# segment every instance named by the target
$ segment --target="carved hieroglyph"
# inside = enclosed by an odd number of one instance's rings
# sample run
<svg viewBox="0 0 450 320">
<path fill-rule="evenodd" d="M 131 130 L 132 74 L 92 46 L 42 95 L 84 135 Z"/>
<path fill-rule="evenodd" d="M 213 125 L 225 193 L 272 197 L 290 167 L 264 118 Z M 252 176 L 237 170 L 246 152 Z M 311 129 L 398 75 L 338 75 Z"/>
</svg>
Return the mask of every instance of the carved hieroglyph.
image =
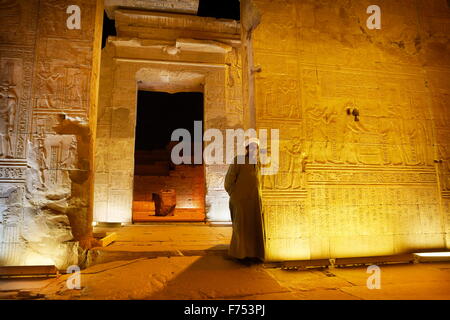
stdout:
<svg viewBox="0 0 450 320">
<path fill-rule="evenodd" d="M 211 128 L 224 129 L 243 126 L 241 57 L 240 48 L 240 35 L 235 21 L 222 20 L 211 20 L 201 17 L 169 14 L 166 20 L 163 14 L 117 10 L 115 14 L 118 28 L 118 37 L 110 38 L 102 54 L 102 60 L 97 135 L 96 139 L 95 220 L 111 222 L 130 222 L 132 218 L 135 131 L 136 119 L 137 90 L 176 92 L 191 91 L 204 93 L 204 130 Z M 229 221 L 228 198 L 223 186 L 223 179 L 228 166 L 211 165 L 205 167 L 206 185 L 206 218 L 210 221 Z M 173 30 L 193 38 L 175 38 Z M 154 28 L 160 28 L 158 34 L 151 33 Z M 127 39 L 131 34 L 135 39 Z"/>
<path fill-rule="evenodd" d="M 187 83 L 172 81 L 186 90 L 195 82 L 195 91 L 201 84 L 205 97 L 205 128 L 216 127 L 222 129 L 241 126 L 244 120 L 253 117 L 257 128 L 280 128 L 281 150 L 279 175 L 265 178 L 263 195 L 267 260 L 280 260 L 391 254 L 423 249 L 448 247 L 450 228 L 450 134 L 449 102 L 450 54 L 448 48 L 449 9 L 447 1 L 434 1 L 429 6 L 413 0 L 393 1 L 383 8 L 383 30 L 366 30 L 367 9 L 355 0 L 322 1 L 304 0 L 242 0 L 241 18 L 260 22 L 245 29 L 244 52 L 240 48 L 240 23 L 235 21 L 133 10 L 115 10 L 118 37 L 111 39 L 103 52 L 102 87 L 97 120 L 95 109 L 95 62 L 99 55 L 95 42 L 100 36 L 102 10 L 96 10 L 101 1 L 81 0 L 2 0 L 0 7 L 0 264 L 56 264 L 60 267 L 74 262 L 74 237 L 87 247 L 90 227 L 89 207 L 90 161 L 89 127 L 97 122 L 95 177 L 95 210 L 99 221 L 130 221 L 131 209 L 136 92 L 140 80 L 149 88 L 164 90 L 164 80 L 192 76 Z M 206 167 L 208 219 L 229 220 L 228 199 L 221 185 L 226 166 Z M 66 7 L 75 4 L 81 7 L 81 29 L 68 29 Z M 140 69 L 154 76 L 137 78 Z M 347 110 L 359 112 L 359 122 Z M 249 90 L 242 96 L 240 86 Z"/>
<path fill-rule="evenodd" d="M 79 0 L 75 1 L 33 0 L 6 0 L 0 2 L 0 118 L 0 200 L 1 204 L 0 225 L 0 265 L 43 264 L 55 264 L 60 267 L 77 262 L 77 240 L 81 240 L 85 231 L 88 238 L 89 229 L 81 230 L 86 219 L 85 209 L 89 200 L 89 193 L 82 194 L 76 190 L 79 184 L 83 184 L 82 172 L 88 172 L 85 146 L 80 146 L 81 132 L 70 132 L 66 127 L 59 131 L 54 127 L 59 124 L 62 113 L 88 120 L 91 75 L 95 49 L 92 41 L 100 34 L 95 30 L 96 1 Z M 68 5 L 77 4 L 82 12 L 80 30 L 69 30 L 66 25 Z"/>
<path fill-rule="evenodd" d="M 392 254 L 421 249 L 448 247 L 448 199 L 450 137 L 449 132 L 448 105 L 450 52 L 437 49 L 438 43 L 448 41 L 448 33 L 431 24 L 439 19 L 450 21 L 447 4 L 443 1 L 441 11 L 436 7 L 420 14 L 430 33 L 425 36 L 418 23 L 416 3 L 411 2 L 404 9 L 401 4 L 383 7 L 383 25 L 395 25 L 401 33 L 385 26 L 381 33 L 367 30 L 365 8 L 356 1 L 339 1 L 330 2 L 278 0 L 247 0 L 242 8 L 252 8 L 245 4 L 250 1 L 262 20 L 252 33 L 254 67 L 259 69 L 255 76 L 256 120 L 258 128 L 279 128 L 281 141 L 280 172 L 273 177 L 264 177 L 265 232 L 267 260 L 327 258 Z M 256 12 L 243 10 L 241 14 L 244 20 Z M 359 111 L 359 121 L 350 113 Z M 407 19 L 393 20 L 395 15 Z M 408 26 L 406 20 L 415 27 Z"/>
</svg>

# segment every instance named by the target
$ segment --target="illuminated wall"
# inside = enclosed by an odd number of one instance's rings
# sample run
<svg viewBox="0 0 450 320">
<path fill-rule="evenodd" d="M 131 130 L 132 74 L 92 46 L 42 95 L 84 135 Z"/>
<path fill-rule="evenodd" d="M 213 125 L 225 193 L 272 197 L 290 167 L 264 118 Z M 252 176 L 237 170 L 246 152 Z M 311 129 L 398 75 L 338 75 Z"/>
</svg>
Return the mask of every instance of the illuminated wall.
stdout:
<svg viewBox="0 0 450 320">
<path fill-rule="evenodd" d="M 264 178 L 264 196 L 267 260 L 306 259 L 391 254 L 423 249 L 449 247 L 450 221 L 450 51 L 449 47 L 450 11 L 447 0 L 360 1 L 242 0 L 241 23 L 193 16 L 196 1 L 187 1 L 182 15 L 162 13 L 144 14 L 138 10 L 116 10 L 116 4 L 107 8 L 110 14 L 116 13 L 117 38 L 111 38 L 104 52 L 98 118 L 96 108 L 102 9 L 102 0 L 7 0 L 0 2 L 0 236 L 0 265 L 54 263 L 59 267 L 76 262 L 78 244 L 87 249 L 96 243 L 92 238 L 93 178 L 91 172 L 95 170 L 95 216 L 98 221 L 128 222 L 131 216 L 136 89 L 174 92 L 186 90 L 205 92 L 205 128 L 225 129 L 238 127 L 279 128 L 281 140 L 280 173 Z M 206 202 L 209 221 L 229 220 L 228 199 L 222 185 L 227 166 L 211 165 L 206 168 Z M 381 7 L 381 29 L 369 30 L 366 25 L 368 5 Z M 71 4 L 80 7 L 81 29 L 67 28 L 67 9 Z M 359 110 L 359 122 L 346 112 Z M 152 9 L 156 1 L 146 2 Z M 130 1 L 139 9 L 139 1 Z"/>
<path fill-rule="evenodd" d="M 279 128 L 281 140 L 280 173 L 264 179 L 264 197 L 267 260 L 308 259 L 395 254 L 420 249 L 448 247 L 449 222 L 450 90 L 450 50 L 449 45 L 450 9 L 447 1 L 361 1 L 255 0 L 241 2 L 241 21 L 251 40 L 245 44 L 252 56 L 245 68 L 250 68 L 247 109 L 255 108 L 255 120 L 257 128 Z M 366 25 L 368 5 L 377 4 L 381 9 L 381 29 L 369 30 Z M 347 108 L 360 110 L 359 122 L 346 112 Z M 306 153 L 306 166 L 301 167 Z"/>
<path fill-rule="evenodd" d="M 102 55 L 96 148 L 94 221 L 131 223 L 132 216 L 135 133 L 138 90 L 170 92 L 204 92 L 204 131 L 211 127 L 223 131 L 228 128 L 242 127 L 243 115 L 241 98 L 242 94 L 240 55 L 240 24 L 235 21 L 176 14 L 125 10 L 117 10 L 113 11 L 117 30 L 117 37 L 110 37 Z M 209 221 L 229 221 L 228 196 L 224 189 L 223 181 L 228 165 L 219 164 L 205 165 L 206 191 L 206 216 Z"/>
<path fill-rule="evenodd" d="M 90 123 L 95 120 L 96 80 L 101 34 L 102 5 L 100 1 L 82 0 L 67 1 L 63 0 L 7 0 L 0 2 L 0 160 L 0 265 L 21 265 L 54 264 L 60 267 L 77 262 L 79 241 L 86 248 L 92 239 L 89 215 L 89 170 L 91 163 L 89 132 Z M 67 21 L 74 11 L 66 9 L 75 4 L 79 10 L 80 28 L 69 29 Z M 68 117 L 64 120 L 60 114 L 64 114 Z"/>
</svg>

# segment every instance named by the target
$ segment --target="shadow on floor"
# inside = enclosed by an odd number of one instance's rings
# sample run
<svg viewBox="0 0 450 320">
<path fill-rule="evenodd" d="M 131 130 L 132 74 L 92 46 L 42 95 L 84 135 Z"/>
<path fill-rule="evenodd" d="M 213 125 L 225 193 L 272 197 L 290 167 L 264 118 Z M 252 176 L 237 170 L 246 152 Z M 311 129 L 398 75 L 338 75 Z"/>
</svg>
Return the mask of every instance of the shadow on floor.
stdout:
<svg viewBox="0 0 450 320">
<path fill-rule="evenodd" d="M 262 269 L 262 264 L 249 261 L 240 261 L 223 254 L 221 255 L 207 255 L 199 257 L 196 261 L 184 270 L 177 276 L 166 283 L 162 289 L 145 298 L 148 299 L 161 300 L 172 299 L 231 299 L 254 295 L 285 291 L 281 286 Z M 212 252 L 214 252 L 215 247 L 208 249 Z"/>
</svg>

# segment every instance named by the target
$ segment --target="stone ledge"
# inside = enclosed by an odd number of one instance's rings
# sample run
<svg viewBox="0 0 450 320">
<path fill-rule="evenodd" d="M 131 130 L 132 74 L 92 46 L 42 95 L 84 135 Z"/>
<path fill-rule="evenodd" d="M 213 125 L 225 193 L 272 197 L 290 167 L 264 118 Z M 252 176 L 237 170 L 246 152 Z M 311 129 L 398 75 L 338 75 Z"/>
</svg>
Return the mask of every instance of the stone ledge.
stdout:
<svg viewBox="0 0 450 320">
<path fill-rule="evenodd" d="M 105 0 L 105 9 L 107 14 L 110 19 L 115 19 L 115 11 L 119 8 L 131 8 L 136 9 L 178 13 L 191 14 L 196 15 L 198 10 L 199 4 L 199 0 Z"/>
</svg>

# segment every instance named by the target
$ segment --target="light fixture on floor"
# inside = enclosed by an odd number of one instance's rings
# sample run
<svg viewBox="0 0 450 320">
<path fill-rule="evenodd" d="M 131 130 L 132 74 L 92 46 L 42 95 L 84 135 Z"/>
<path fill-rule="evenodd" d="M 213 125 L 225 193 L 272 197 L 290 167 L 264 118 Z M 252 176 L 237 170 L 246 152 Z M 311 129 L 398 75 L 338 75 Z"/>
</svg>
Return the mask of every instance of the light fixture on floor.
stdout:
<svg viewBox="0 0 450 320">
<path fill-rule="evenodd" d="M 419 253 L 415 253 L 415 255 L 417 255 L 421 257 L 450 257 L 450 251 L 448 252 L 429 252 Z"/>
<path fill-rule="evenodd" d="M 450 251 L 444 251 L 440 252 L 428 252 L 414 253 L 415 260 L 418 262 L 441 262 L 450 261 Z"/>
</svg>

